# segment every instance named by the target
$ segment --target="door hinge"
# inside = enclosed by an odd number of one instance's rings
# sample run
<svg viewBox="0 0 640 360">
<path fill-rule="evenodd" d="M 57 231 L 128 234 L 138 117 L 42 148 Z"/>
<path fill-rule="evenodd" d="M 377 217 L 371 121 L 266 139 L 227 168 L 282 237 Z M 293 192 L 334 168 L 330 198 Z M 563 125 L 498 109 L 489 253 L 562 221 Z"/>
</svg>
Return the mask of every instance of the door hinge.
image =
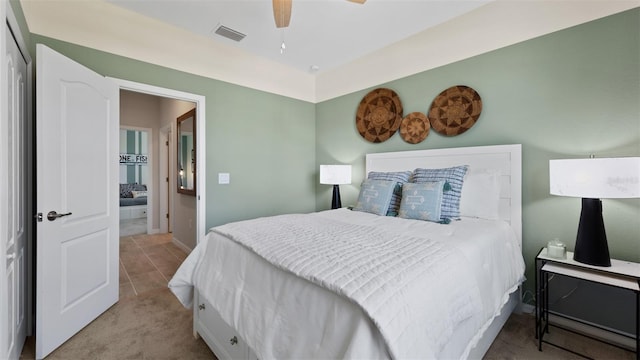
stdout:
<svg viewBox="0 0 640 360">
<path fill-rule="evenodd" d="M 169 219 L 169 215 L 167 212 L 166 217 L 168 219 Z"/>
<path fill-rule="evenodd" d="M 166 182 L 168 183 L 169 182 L 169 178 L 167 176 L 166 178 Z"/>
<path fill-rule="evenodd" d="M 37 213 L 34 217 L 37 221 L 38 222 L 42 222 L 43 220 L 43 215 L 40 211 L 39 213 Z"/>
<path fill-rule="evenodd" d="M 168 139 L 165 143 L 166 146 L 169 146 L 169 142 Z"/>
</svg>

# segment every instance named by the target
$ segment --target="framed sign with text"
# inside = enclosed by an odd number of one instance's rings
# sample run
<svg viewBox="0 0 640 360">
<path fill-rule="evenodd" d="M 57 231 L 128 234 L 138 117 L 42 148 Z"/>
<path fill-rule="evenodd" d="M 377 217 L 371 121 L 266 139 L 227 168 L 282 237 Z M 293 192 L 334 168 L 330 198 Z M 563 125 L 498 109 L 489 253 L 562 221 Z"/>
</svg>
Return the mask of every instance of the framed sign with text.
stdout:
<svg viewBox="0 0 640 360">
<path fill-rule="evenodd" d="M 146 165 L 148 160 L 148 155 L 136 154 L 120 154 L 120 164 L 129 165 Z"/>
</svg>

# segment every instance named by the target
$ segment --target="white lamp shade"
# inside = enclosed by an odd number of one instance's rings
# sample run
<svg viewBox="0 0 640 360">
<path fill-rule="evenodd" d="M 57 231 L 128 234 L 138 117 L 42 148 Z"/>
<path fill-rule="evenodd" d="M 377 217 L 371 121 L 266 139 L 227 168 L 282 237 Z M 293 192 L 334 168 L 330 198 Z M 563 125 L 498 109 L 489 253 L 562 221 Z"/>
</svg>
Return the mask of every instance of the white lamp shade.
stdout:
<svg viewBox="0 0 640 360">
<path fill-rule="evenodd" d="M 623 157 L 619 158 L 601 158 L 549 160 L 550 193 L 554 195 L 588 198 L 640 198 L 640 157 Z"/>
<path fill-rule="evenodd" d="M 320 183 L 323 184 L 337 185 L 346 184 L 351 184 L 351 165 L 320 165 Z"/>
</svg>

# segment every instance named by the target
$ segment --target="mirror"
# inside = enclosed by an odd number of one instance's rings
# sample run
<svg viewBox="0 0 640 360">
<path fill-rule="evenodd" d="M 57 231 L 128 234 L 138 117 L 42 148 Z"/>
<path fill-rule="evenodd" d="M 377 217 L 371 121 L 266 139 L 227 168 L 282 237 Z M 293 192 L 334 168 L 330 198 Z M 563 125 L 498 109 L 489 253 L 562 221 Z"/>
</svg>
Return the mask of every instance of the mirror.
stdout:
<svg viewBox="0 0 640 360">
<path fill-rule="evenodd" d="M 195 151 L 196 147 L 196 113 L 195 108 L 177 118 L 177 189 L 178 193 L 196 196 L 196 155 Z"/>
</svg>

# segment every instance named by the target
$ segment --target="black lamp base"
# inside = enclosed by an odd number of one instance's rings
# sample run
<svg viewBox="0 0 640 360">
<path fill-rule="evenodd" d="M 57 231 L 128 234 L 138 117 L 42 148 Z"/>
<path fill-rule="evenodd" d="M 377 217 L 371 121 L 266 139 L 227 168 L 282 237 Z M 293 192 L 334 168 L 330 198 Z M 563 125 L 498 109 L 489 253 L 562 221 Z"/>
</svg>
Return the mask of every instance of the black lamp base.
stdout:
<svg viewBox="0 0 640 360">
<path fill-rule="evenodd" d="M 337 209 L 342 207 L 340 196 L 340 194 L 339 185 L 333 185 L 333 190 L 332 207 L 330 208 L 335 209 Z"/>
<path fill-rule="evenodd" d="M 607 267 L 611 266 L 610 258 L 602 214 L 602 205 L 600 199 L 583 198 L 580 219 L 574 253 L 574 260 L 583 263 L 591 265 Z"/>
</svg>

